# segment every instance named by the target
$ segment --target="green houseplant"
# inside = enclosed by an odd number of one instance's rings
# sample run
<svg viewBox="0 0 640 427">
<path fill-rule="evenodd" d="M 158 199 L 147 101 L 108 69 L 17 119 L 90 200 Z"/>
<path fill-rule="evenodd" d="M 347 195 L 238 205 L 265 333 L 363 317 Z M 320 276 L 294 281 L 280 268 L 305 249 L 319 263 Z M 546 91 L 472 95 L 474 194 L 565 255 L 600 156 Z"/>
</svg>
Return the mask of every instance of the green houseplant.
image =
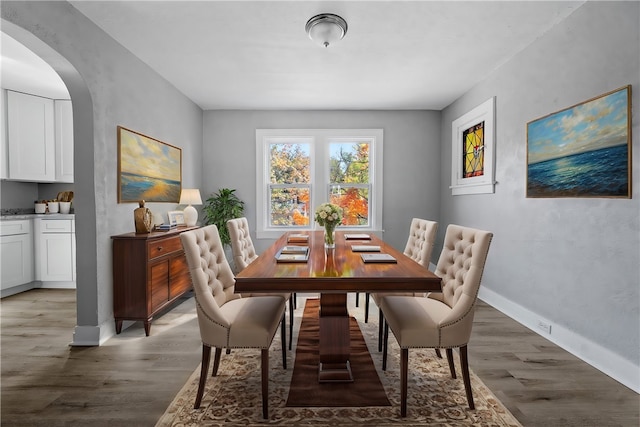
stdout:
<svg viewBox="0 0 640 427">
<path fill-rule="evenodd" d="M 244 212 L 244 201 L 240 200 L 235 193 L 235 189 L 222 188 L 216 193 L 207 199 L 204 205 L 203 210 L 205 216 L 204 220 L 207 225 L 214 224 L 217 226 L 220 235 L 221 241 L 225 246 L 230 244 L 230 238 L 226 224 L 228 220 L 242 217 Z"/>
</svg>

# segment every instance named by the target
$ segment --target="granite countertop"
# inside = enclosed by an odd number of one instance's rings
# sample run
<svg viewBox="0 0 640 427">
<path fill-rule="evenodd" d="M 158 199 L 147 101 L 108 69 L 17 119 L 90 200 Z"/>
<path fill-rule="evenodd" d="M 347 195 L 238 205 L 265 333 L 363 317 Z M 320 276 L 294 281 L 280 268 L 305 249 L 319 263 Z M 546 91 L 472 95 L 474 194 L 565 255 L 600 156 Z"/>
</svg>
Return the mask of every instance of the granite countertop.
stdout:
<svg viewBox="0 0 640 427">
<path fill-rule="evenodd" d="M 3 213 L 0 217 L 0 221 L 15 220 L 20 220 L 40 218 L 53 219 L 61 220 L 70 219 L 74 219 L 75 217 L 74 213 L 64 214 L 55 213 L 51 214 L 42 214 L 28 213 L 6 214 Z"/>
</svg>

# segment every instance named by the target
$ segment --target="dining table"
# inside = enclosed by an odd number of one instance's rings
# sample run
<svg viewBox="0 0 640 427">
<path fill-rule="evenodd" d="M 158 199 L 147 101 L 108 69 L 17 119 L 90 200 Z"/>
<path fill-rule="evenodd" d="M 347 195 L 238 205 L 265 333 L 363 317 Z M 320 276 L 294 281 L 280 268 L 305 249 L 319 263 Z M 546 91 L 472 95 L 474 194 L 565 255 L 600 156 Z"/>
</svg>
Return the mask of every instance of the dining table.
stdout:
<svg viewBox="0 0 640 427">
<path fill-rule="evenodd" d="M 351 382 L 353 378 L 350 362 L 350 333 L 347 294 L 351 292 L 441 292 L 441 281 L 438 276 L 386 242 L 373 233 L 335 231 L 335 248 L 326 248 L 323 230 L 302 232 L 286 232 L 249 265 L 236 275 L 235 293 L 320 293 L 319 326 L 319 355 L 318 382 Z M 292 245 L 301 247 L 306 256 L 282 256 L 282 251 L 285 246 L 290 250 Z M 289 241 L 292 235 L 296 235 L 298 242 Z M 371 258 L 382 257 L 388 258 L 381 262 Z M 306 241 L 300 241 L 300 235 L 306 235 Z"/>
</svg>

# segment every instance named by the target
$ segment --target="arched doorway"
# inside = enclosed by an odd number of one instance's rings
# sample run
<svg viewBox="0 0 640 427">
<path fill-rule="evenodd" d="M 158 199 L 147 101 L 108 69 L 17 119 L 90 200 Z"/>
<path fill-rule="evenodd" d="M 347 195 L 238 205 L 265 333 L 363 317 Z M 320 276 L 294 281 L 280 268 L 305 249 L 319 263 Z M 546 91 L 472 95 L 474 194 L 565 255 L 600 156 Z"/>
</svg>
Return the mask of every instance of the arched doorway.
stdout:
<svg viewBox="0 0 640 427">
<path fill-rule="evenodd" d="M 53 68 L 67 87 L 73 105 L 74 137 L 74 158 L 75 190 L 74 203 L 75 211 L 77 260 L 76 281 L 76 305 L 77 321 L 71 345 L 98 345 L 100 341 L 100 332 L 98 316 L 98 294 L 96 276 L 96 222 L 93 162 L 82 161 L 81 159 L 93 159 L 94 148 L 93 143 L 93 108 L 91 95 L 83 78 L 74 66 L 59 53 L 29 31 L 5 19 L 2 19 L 2 31 L 36 54 Z"/>
</svg>

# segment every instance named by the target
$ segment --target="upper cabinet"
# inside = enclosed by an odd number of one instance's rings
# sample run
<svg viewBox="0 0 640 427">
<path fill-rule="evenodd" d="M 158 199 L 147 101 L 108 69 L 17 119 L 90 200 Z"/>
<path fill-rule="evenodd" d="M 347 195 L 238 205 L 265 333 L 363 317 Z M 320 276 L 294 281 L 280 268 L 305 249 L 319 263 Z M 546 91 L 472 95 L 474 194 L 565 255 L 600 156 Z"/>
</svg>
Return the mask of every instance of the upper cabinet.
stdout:
<svg viewBox="0 0 640 427">
<path fill-rule="evenodd" d="M 73 131 L 71 101 L 64 100 L 60 101 L 33 95 L 7 90 L 6 95 L 6 146 L 8 163 L 3 174 L 6 179 L 23 181 L 46 182 L 73 182 Z"/>
<path fill-rule="evenodd" d="M 72 104 L 70 100 L 54 100 L 55 131 L 55 156 L 56 162 L 55 166 L 56 182 L 74 183 L 74 166 L 73 162 L 74 158 L 73 120 L 72 109 Z"/>
</svg>

